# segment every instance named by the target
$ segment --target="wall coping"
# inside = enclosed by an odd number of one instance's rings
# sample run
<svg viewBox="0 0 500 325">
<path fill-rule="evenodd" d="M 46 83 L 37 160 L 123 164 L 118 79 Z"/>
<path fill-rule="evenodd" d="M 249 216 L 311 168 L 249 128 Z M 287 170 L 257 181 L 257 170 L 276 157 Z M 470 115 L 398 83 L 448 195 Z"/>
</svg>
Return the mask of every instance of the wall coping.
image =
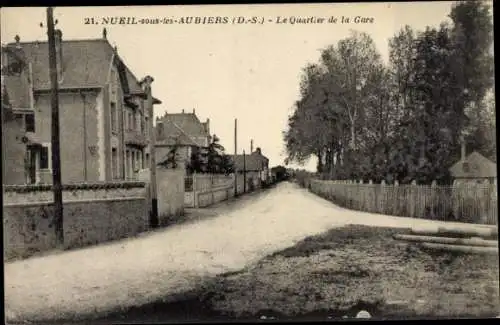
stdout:
<svg viewBox="0 0 500 325">
<path fill-rule="evenodd" d="M 145 182 L 133 181 L 127 181 L 123 182 L 104 182 L 82 183 L 68 183 L 62 185 L 62 191 L 81 190 L 111 189 L 119 189 L 138 188 L 143 187 L 147 184 Z M 53 184 L 35 184 L 33 185 L 3 185 L 4 192 L 12 192 L 23 193 L 30 192 L 49 191 L 53 190 Z"/>
</svg>

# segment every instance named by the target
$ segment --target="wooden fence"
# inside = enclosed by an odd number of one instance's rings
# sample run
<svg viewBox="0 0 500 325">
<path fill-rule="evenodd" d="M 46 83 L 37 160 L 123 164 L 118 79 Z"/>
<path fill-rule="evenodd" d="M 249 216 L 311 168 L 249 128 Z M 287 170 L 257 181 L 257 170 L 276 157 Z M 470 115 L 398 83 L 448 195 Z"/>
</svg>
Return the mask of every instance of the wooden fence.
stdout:
<svg viewBox="0 0 500 325">
<path fill-rule="evenodd" d="M 489 224 L 498 224 L 498 201 L 496 184 L 464 184 L 449 186 L 438 186 L 404 185 L 364 184 L 347 181 L 333 181 L 311 180 L 309 188 L 314 193 L 339 205 L 354 210 L 398 216 L 439 220 Z"/>
</svg>

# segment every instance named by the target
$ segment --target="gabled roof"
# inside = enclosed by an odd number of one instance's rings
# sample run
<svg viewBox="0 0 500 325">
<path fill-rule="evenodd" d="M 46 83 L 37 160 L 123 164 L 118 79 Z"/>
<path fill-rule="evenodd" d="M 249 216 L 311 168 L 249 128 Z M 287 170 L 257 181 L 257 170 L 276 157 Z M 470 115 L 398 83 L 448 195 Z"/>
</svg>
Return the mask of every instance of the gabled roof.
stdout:
<svg viewBox="0 0 500 325">
<path fill-rule="evenodd" d="M 107 40 L 101 39 L 95 39 L 93 40 L 63 40 L 62 45 L 62 57 L 63 77 L 60 81 L 60 88 L 84 88 L 101 87 L 106 84 L 109 67 L 113 54 L 113 49 Z M 28 60 L 32 61 L 34 80 L 34 89 L 39 90 L 50 89 L 50 84 L 48 46 L 48 42 L 23 42 L 19 44 L 23 49 Z M 12 43 L 7 46 L 16 46 Z"/>
<path fill-rule="evenodd" d="M 167 114 L 160 119 L 163 123 L 163 137 L 158 134 L 158 126 L 156 127 L 157 131 L 158 141 L 166 141 L 169 136 L 175 136 L 181 134 L 185 134 L 180 139 L 184 138 L 182 144 L 185 145 L 191 145 L 204 146 L 206 145 L 197 139 L 200 138 L 206 138 L 210 136 L 206 131 L 206 127 L 200 121 L 194 113 L 180 113 L 176 114 Z M 185 138 L 189 138 L 189 141 Z"/>
<path fill-rule="evenodd" d="M 245 170 L 248 171 L 262 171 L 264 166 L 258 156 L 246 154 L 244 155 L 240 154 L 242 155 L 229 155 L 230 158 L 233 163 L 236 170 L 241 171 Z"/>
<path fill-rule="evenodd" d="M 116 53 L 110 43 L 105 39 L 90 39 L 86 40 L 62 40 L 62 57 L 63 77 L 59 80 L 61 89 L 68 88 L 94 88 L 106 86 L 111 60 L 114 60 L 118 67 L 123 66 L 125 74 L 127 86 L 131 94 L 144 95 L 144 92 L 141 87 L 139 81 Z M 48 42 L 36 42 L 22 42 L 18 44 L 24 52 L 25 56 L 33 65 L 33 84 L 34 90 L 50 90 L 50 83 L 48 51 Z M 17 43 L 11 43 L 6 46 L 15 48 Z M 161 103 L 156 98 L 155 103 Z"/>
<path fill-rule="evenodd" d="M 456 178 L 488 178 L 497 177 L 497 164 L 488 159 L 475 150 L 463 160 L 461 160 L 453 165 L 449 170 L 452 176 Z M 463 167 L 465 162 L 465 168 Z"/>
<path fill-rule="evenodd" d="M 30 87 L 29 82 L 25 73 L 23 73 L 19 75 L 14 75 L 2 76 L 2 96 L 6 101 L 7 104 L 8 102 L 13 109 L 31 109 L 31 104 Z"/>
<path fill-rule="evenodd" d="M 156 130 L 157 134 L 156 145 L 166 145 L 170 146 L 174 145 L 189 146 L 198 146 L 199 144 L 188 134 L 179 126 L 171 120 L 166 119 L 161 122 L 163 127 L 163 134 L 158 133 L 160 129 L 157 123 Z"/>
</svg>

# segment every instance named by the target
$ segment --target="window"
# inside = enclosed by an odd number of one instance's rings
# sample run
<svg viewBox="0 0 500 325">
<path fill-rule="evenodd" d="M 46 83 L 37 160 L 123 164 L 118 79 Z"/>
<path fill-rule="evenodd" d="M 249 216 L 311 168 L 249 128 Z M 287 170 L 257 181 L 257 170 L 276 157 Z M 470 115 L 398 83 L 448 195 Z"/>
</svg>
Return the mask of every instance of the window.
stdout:
<svg viewBox="0 0 500 325">
<path fill-rule="evenodd" d="M 115 102 L 111 102 L 110 104 L 111 116 L 111 128 L 112 132 L 117 132 L 117 111 L 116 104 Z"/>
<path fill-rule="evenodd" d="M 125 177 L 128 178 L 130 175 L 130 151 L 128 150 L 126 151 L 125 162 L 125 169 L 126 173 Z"/>
<path fill-rule="evenodd" d="M 35 132 L 35 121 L 34 114 L 26 114 L 25 117 L 25 126 L 26 132 Z"/>
<path fill-rule="evenodd" d="M 132 176 L 135 172 L 136 168 L 136 152 L 134 151 L 132 151 Z"/>
<path fill-rule="evenodd" d="M 149 137 L 149 122 L 148 117 L 145 117 L 144 122 L 145 125 L 143 129 L 145 137 Z"/>
<path fill-rule="evenodd" d="M 112 148 L 112 178 L 115 179 L 119 178 L 118 173 L 118 163 L 117 150 L 116 148 Z"/>
<path fill-rule="evenodd" d="M 130 112 L 128 112 L 128 129 L 131 130 L 133 129 L 133 120 L 132 113 Z"/>
<path fill-rule="evenodd" d="M 50 149 L 49 145 L 43 145 L 41 148 L 40 155 L 39 168 L 42 170 L 49 170 L 50 168 Z"/>
<path fill-rule="evenodd" d="M 142 116 L 138 114 L 137 117 L 137 131 L 141 134 L 142 134 L 143 126 L 143 120 Z"/>
<path fill-rule="evenodd" d="M 145 168 L 149 168 L 150 167 L 149 154 L 146 154 L 145 157 Z"/>
</svg>

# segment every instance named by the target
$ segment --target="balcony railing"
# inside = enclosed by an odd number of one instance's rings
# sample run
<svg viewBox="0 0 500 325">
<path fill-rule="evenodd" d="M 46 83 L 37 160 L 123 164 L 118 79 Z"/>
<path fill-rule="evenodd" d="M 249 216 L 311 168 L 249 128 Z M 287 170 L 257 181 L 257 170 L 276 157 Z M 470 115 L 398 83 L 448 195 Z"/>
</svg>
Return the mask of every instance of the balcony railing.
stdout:
<svg viewBox="0 0 500 325">
<path fill-rule="evenodd" d="M 141 133 L 137 131 L 134 131 L 130 130 L 125 132 L 125 144 L 128 145 L 132 145 L 140 147 L 144 147 L 148 145 L 149 141 L 149 140 L 146 136 Z"/>
</svg>

